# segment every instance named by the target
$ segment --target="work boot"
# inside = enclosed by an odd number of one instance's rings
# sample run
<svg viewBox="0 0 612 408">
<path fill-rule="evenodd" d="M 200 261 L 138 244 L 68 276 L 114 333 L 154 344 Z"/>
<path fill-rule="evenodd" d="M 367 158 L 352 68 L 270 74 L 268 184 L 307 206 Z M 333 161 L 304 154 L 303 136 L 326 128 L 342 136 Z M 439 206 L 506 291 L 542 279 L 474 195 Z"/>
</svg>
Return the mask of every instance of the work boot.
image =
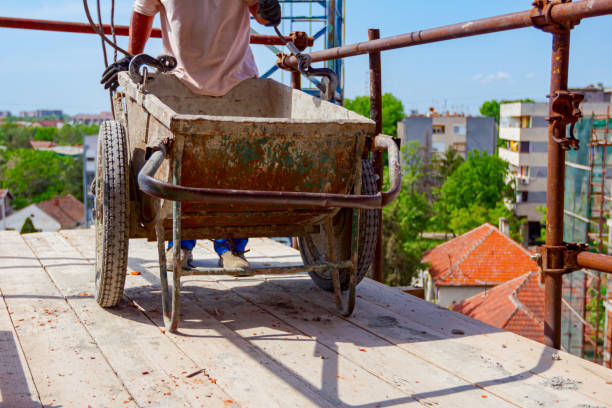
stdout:
<svg viewBox="0 0 612 408">
<path fill-rule="evenodd" d="M 183 269 L 187 269 L 191 268 L 192 262 L 193 260 L 192 251 L 181 247 L 180 256 L 181 266 Z M 167 269 L 172 271 L 174 267 L 174 250 L 171 246 L 171 248 L 167 249 L 166 253 Z"/>
<path fill-rule="evenodd" d="M 249 269 L 250 265 L 246 259 L 243 252 L 231 251 L 227 251 L 220 255 L 219 266 L 228 269 Z"/>
</svg>

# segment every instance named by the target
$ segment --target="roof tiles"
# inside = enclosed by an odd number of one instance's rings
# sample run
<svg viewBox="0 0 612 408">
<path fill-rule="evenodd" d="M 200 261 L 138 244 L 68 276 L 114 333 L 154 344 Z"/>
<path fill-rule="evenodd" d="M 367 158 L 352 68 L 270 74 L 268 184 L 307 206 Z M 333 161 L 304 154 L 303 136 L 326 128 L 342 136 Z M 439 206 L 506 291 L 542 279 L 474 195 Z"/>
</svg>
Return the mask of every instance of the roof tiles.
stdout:
<svg viewBox="0 0 612 408">
<path fill-rule="evenodd" d="M 84 205 L 72 195 L 69 194 L 63 197 L 57 196 L 49 200 L 37 203 L 36 206 L 53 218 L 61 225 L 61 228 L 72 228 L 84 222 Z"/>
<path fill-rule="evenodd" d="M 444 243 L 425 253 L 422 262 L 430 264 L 429 272 L 436 286 L 494 286 L 508 281 L 529 272 L 538 270 L 537 264 L 530 259 L 530 253 L 524 248 L 509 237 L 490 224 L 484 224 L 475 229 Z"/>
<path fill-rule="evenodd" d="M 507 330 L 539 342 L 544 343 L 544 287 L 539 283 L 539 272 L 529 272 L 483 293 L 471 297 L 453 306 L 453 310 L 499 328 Z"/>
</svg>

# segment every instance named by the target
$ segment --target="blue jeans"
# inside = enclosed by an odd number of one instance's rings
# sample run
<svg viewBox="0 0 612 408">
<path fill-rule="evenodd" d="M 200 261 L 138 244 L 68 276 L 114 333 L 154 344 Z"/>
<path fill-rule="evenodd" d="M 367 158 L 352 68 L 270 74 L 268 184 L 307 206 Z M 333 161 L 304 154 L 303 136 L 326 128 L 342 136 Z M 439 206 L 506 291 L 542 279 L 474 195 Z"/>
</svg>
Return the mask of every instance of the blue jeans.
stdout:
<svg viewBox="0 0 612 408">
<path fill-rule="evenodd" d="M 231 246 L 228 239 L 218 239 L 213 241 L 215 251 L 219 256 L 228 251 Z M 239 252 L 244 252 L 248 241 L 247 237 L 241 239 L 231 239 L 233 245 L 235 250 Z M 181 248 L 191 250 L 196 246 L 196 240 L 181 240 Z M 168 249 L 173 246 L 173 241 L 169 241 L 168 245 Z"/>
</svg>

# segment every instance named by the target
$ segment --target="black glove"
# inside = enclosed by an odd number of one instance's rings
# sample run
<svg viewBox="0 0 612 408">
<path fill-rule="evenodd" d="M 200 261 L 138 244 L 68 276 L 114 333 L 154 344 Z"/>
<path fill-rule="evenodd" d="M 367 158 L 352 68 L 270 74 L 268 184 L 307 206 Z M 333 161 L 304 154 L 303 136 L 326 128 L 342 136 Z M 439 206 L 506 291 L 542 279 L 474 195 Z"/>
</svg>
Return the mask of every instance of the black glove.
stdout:
<svg viewBox="0 0 612 408">
<path fill-rule="evenodd" d="M 264 26 L 278 26 L 281 21 L 281 8 L 278 0 L 258 0 L 258 14 L 264 19 L 268 21 Z"/>
<path fill-rule="evenodd" d="M 101 84 L 104 84 L 104 89 L 110 89 L 111 91 L 115 91 L 119 85 L 118 80 L 118 73 L 124 71 L 128 71 L 130 62 L 133 57 L 127 56 L 110 65 L 106 68 L 102 75 Z"/>
</svg>

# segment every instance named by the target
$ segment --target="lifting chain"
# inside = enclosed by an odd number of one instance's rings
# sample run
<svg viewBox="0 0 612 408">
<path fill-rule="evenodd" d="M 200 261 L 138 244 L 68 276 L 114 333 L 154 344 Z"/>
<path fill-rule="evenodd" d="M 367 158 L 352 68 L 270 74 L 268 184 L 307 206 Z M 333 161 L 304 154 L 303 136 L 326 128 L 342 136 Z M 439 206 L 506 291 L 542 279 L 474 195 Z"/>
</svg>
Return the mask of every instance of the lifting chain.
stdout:
<svg viewBox="0 0 612 408">
<path fill-rule="evenodd" d="M 285 44 L 289 50 L 291 54 L 277 53 L 277 66 L 281 69 L 293 72 L 297 72 L 309 78 L 318 76 L 321 77 L 321 82 L 314 82 L 321 92 L 320 98 L 331 101 L 335 98 L 335 92 L 338 86 L 338 79 L 336 73 L 332 70 L 328 68 L 312 68 L 310 55 L 302 52 L 307 46 L 299 47 L 297 46 L 307 44 L 308 38 L 305 33 L 297 33 L 293 32 L 291 34 L 292 38 L 286 38 L 279 32 L 278 27 L 274 27 L 277 34 Z M 297 70 L 285 63 L 286 58 L 293 56 L 298 60 Z M 296 38 L 300 40 L 300 44 L 296 43 L 292 40 Z M 302 37 L 301 34 L 305 37 L 305 41 Z"/>
</svg>

